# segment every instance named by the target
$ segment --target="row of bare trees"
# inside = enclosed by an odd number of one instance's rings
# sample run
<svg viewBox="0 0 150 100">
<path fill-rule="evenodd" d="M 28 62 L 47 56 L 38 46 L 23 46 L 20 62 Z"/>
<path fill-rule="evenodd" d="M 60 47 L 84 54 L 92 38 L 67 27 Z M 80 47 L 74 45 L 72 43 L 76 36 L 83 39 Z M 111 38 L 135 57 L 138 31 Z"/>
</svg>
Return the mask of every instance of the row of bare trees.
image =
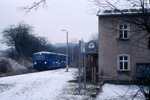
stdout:
<svg viewBox="0 0 150 100">
<path fill-rule="evenodd" d="M 14 52 L 16 57 L 30 57 L 34 54 L 33 53 L 40 51 L 53 51 L 52 45 L 50 43 L 47 38 L 43 37 L 37 36 L 34 34 L 33 33 L 33 27 L 31 27 L 31 26 L 27 24 L 20 23 L 17 25 L 12 25 L 4 29 L 2 33 L 3 34 L 3 38 L 2 43 L 4 43 L 8 46 L 11 47 L 11 51 L 13 51 Z"/>
</svg>

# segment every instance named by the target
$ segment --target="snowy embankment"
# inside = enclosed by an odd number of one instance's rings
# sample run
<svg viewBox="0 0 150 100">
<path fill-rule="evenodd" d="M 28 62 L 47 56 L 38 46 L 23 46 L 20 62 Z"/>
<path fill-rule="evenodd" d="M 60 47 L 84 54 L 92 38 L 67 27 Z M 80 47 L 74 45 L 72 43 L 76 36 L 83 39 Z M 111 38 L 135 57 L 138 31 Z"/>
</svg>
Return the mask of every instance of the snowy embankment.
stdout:
<svg viewBox="0 0 150 100">
<path fill-rule="evenodd" d="M 33 73 L 21 75 L 6 77 L 0 78 L 0 100 L 61 100 L 59 96 L 63 91 L 63 89 L 69 80 L 72 80 L 74 77 L 73 73 L 78 70 L 74 68 L 70 68 L 69 71 L 70 72 L 64 72 L 67 70 L 63 69 L 52 70 L 41 72 Z"/>
<path fill-rule="evenodd" d="M 19 63 L 12 59 L 5 57 L 0 57 L 0 62 L 3 63 L 5 64 L 0 66 L 4 66 L 8 68 L 6 68 L 7 72 L 12 72 L 16 71 L 27 70 L 27 67 L 24 66 L 19 64 Z M 4 62 L 5 62 L 6 63 L 4 63 Z"/>
<path fill-rule="evenodd" d="M 102 92 L 98 95 L 96 100 L 132 100 L 135 95 L 139 89 L 138 86 L 132 85 L 117 85 L 109 84 L 105 84 L 102 88 Z M 144 97 L 140 91 L 134 99 L 135 100 L 145 100 Z"/>
<path fill-rule="evenodd" d="M 11 69 L 14 71 L 26 70 L 27 68 L 26 67 L 21 65 L 14 60 L 8 58 L 8 61 L 11 66 Z"/>
</svg>

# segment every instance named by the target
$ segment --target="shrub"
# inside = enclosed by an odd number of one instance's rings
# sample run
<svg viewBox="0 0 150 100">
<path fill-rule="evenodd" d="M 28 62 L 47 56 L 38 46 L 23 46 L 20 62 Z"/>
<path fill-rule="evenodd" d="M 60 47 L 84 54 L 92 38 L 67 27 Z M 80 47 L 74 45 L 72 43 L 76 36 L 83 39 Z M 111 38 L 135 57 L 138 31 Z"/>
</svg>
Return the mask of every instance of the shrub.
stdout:
<svg viewBox="0 0 150 100">
<path fill-rule="evenodd" d="M 0 61 L 0 71 L 1 73 L 5 73 L 8 72 L 8 68 L 7 68 L 9 63 L 3 59 Z"/>
</svg>

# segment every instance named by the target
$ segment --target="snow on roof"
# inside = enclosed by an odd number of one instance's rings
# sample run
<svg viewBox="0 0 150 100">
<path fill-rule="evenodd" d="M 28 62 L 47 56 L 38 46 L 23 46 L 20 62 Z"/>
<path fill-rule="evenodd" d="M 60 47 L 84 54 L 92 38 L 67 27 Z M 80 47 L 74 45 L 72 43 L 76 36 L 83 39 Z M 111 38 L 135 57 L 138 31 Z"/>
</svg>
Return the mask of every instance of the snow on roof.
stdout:
<svg viewBox="0 0 150 100">
<path fill-rule="evenodd" d="M 143 12 L 143 9 L 115 9 L 113 10 L 109 10 L 99 11 L 97 14 L 97 16 L 104 16 L 115 15 L 128 14 L 139 14 Z M 144 9 L 144 12 L 150 14 L 150 9 Z"/>
<path fill-rule="evenodd" d="M 61 54 L 52 52 L 42 51 L 40 52 L 35 53 L 32 55 L 41 54 L 55 54 L 62 55 L 66 56 L 66 54 Z"/>
<path fill-rule="evenodd" d="M 44 51 L 39 52 L 33 54 L 35 55 L 36 54 L 44 54 L 42 53 L 47 54 L 56 54 L 56 53 Z"/>
</svg>

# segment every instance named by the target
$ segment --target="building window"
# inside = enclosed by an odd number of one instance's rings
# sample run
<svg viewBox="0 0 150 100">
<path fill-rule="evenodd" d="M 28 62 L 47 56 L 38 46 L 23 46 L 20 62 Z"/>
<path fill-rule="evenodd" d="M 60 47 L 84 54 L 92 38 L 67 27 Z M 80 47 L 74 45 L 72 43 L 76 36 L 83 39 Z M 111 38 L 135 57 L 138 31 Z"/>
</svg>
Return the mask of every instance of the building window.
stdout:
<svg viewBox="0 0 150 100">
<path fill-rule="evenodd" d="M 119 32 L 118 30 L 119 33 L 119 39 L 125 40 L 129 39 L 129 25 L 125 24 L 119 24 L 118 27 Z"/>
<path fill-rule="evenodd" d="M 126 54 L 122 54 L 118 56 L 118 70 L 121 71 L 129 71 L 130 69 L 130 56 Z"/>
</svg>

